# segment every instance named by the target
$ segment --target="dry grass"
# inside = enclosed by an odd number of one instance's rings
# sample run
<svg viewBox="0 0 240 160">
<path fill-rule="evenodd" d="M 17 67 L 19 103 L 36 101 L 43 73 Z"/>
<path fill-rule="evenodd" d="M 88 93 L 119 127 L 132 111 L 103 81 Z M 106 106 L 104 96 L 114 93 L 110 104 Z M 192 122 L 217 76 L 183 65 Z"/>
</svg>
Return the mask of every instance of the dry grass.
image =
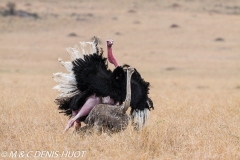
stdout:
<svg viewBox="0 0 240 160">
<path fill-rule="evenodd" d="M 222 1 L 215 3 L 195 1 L 191 2 L 182 0 L 177 2 L 181 7 L 169 8 L 175 1 L 160 2 L 154 1 L 147 3 L 119 1 L 112 3 L 90 1 L 90 2 L 60 1 L 56 8 L 53 1 L 48 2 L 38 1 L 34 2 L 25 0 L 16 4 L 16 9 L 24 9 L 30 12 L 37 12 L 42 19 L 37 20 L 15 17 L 0 17 L 0 119 L 1 123 L 0 130 L 0 152 L 16 150 L 21 151 L 86 151 L 85 157 L 80 159 L 240 159 L 240 70 L 240 37 L 240 19 L 237 8 L 234 15 L 227 7 L 240 6 L 239 2 L 232 0 L 227 4 Z M 137 133 L 130 127 L 125 131 L 111 136 L 104 134 L 100 135 L 82 136 L 69 131 L 63 136 L 62 132 L 69 119 L 58 113 L 57 107 L 53 102 L 58 93 L 51 89 L 55 84 L 51 78 L 52 72 L 65 71 L 57 61 L 57 58 L 69 59 L 64 47 L 72 46 L 80 40 L 89 40 L 92 35 L 98 35 L 103 41 L 110 37 L 115 40 L 114 51 L 120 62 L 128 63 L 137 68 L 144 78 L 152 83 L 150 95 L 153 100 L 155 108 L 152 112 L 147 125 L 142 132 Z M 92 13 L 85 21 L 76 21 L 76 17 L 71 17 L 72 12 L 80 15 Z M 6 1 L 0 1 L 0 9 L 4 9 Z M 68 37 L 67 35 L 73 32 L 77 33 L 78 37 Z M 222 43 L 213 40 L 219 37 L 225 38 Z M 178 24 L 179 28 L 169 28 L 173 24 Z M 107 5 L 113 8 L 101 9 Z M 212 12 L 217 9 L 220 13 Z M 201 8 L 208 6 L 205 10 Z M 104 44 L 100 44 L 104 48 Z"/>
</svg>

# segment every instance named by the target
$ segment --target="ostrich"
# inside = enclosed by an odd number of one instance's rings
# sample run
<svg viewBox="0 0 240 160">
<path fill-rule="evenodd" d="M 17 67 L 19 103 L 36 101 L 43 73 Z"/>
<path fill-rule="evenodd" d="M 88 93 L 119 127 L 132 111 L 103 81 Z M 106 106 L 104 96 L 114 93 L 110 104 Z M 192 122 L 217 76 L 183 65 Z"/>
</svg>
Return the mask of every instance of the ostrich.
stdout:
<svg viewBox="0 0 240 160">
<path fill-rule="evenodd" d="M 108 54 L 108 61 L 114 64 L 116 68 L 112 71 L 108 69 L 107 58 L 104 58 L 102 49 L 98 49 L 96 41 L 90 42 L 81 42 L 81 51 L 76 44 L 73 48 L 68 48 L 67 50 L 71 58 L 72 62 L 65 62 L 60 58 L 59 60 L 69 73 L 55 73 L 53 77 L 59 84 L 52 88 L 60 91 L 60 95 L 55 100 L 55 101 L 64 114 L 73 118 L 69 121 L 64 131 L 66 131 L 76 123 L 76 130 L 81 126 L 81 122 L 85 120 L 91 110 L 98 104 L 103 103 L 115 105 L 118 104 L 122 104 L 126 97 L 126 74 L 125 69 L 129 66 L 127 65 L 119 66 L 117 61 L 112 54 L 112 48 L 113 40 L 107 40 Z M 136 69 L 131 79 L 131 85 L 133 93 L 131 97 L 131 114 L 132 120 L 136 119 L 137 126 L 142 126 L 146 120 L 150 109 L 153 108 L 152 102 L 150 98 L 148 98 L 149 83 L 144 81 Z M 90 46 L 90 54 L 87 53 L 86 45 Z"/>
<path fill-rule="evenodd" d="M 85 122 L 88 126 L 95 128 L 94 129 L 98 131 L 102 131 L 102 129 L 106 129 L 112 132 L 118 132 L 122 130 L 127 129 L 126 128 L 128 124 L 128 120 L 129 118 L 126 112 L 130 106 L 131 98 L 131 77 L 135 69 L 130 67 L 126 69 L 127 75 L 127 86 L 126 88 L 127 92 L 125 101 L 120 105 L 119 105 L 99 104 L 94 107 L 89 114 L 86 119 Z"/>
</svg>

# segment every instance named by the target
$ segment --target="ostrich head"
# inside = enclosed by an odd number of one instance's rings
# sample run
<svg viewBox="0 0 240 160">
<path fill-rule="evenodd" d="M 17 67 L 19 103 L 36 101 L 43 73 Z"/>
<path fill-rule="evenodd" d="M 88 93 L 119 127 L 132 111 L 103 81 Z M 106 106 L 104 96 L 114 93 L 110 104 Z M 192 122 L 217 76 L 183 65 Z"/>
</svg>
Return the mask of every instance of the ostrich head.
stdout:
<svg viewBox="0 0 240 160">
<path fill-rule="evenodd" d="M 107 42 L 107 47 L 112 47 L 114 41 L 111 39 L 109 39 L 105 42 Z"/>
<path fill-rule="evenodd" d="M 113 57 L 112 50 L 113 40 L 110 39 L 106 41 L 107 43 L 108 57 L 108 61 L 113 64 L 114 64 L 115 67 L 119 66 L 118 62 L 117 61 L 114 56 Z"/>
</svg>

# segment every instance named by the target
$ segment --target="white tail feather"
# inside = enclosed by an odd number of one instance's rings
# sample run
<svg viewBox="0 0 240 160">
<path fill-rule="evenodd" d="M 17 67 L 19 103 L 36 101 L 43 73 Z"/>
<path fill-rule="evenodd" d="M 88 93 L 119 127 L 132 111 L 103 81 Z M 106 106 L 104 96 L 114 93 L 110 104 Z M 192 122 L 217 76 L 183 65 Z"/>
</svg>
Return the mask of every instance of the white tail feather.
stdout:
<svg viewBox="0 0 240 160">
<path fill-rule="evenodd" d="M 53 74 L 53 79 L 60 84 L 68 84 L 75 85 L 77 84 L 76 82 L 76 78 L 75 80 L 74 74 L 70 74 L 62 73 L 58 72 L 58 73 Z"/>
<path fill-rule="evenodd" d="M 69 74 L 63 73 L 58 72 L 53 75 L 53 79 L 57 82 L 59 83 L 59 84 L 52 88 L 57 90 L 61 93 L 60 94 L 58 98 L 59 99 L 71 98 L 73 96 L 81 92 L 78 90 L 76 80 L 74 74 L 72 73 Z"/>
<path fill-rule="evenodd" d="M 75 96 L 75 95 L 80 93 L 79 90 L 73 91 L 77 88 L 71 87 L 73 88 L 69 88 L 63 87 L 59 85 L 56 86 L 52 88 L 55 89 L 59 91 L 60 93 L 60 95 L 55 99 L 61 99 L 62 100 L 67 98 L 71 98 L 71 97 Z"/>
<path fill-rule="evenodd" d="M 90 45 L 90 54 L 96 53 L 96 44 L 93 40 L 93 42 L 85 42 Z"/>
<path fill-rule="evenodd" d="M 153 108 L 153 107 L 147 99 L 147 103 L 149 107 L 149 108 Z"/>
<path fill-rule="evenodd" d="M 80 54 L 79 49 L 77 45 L 75 45 L 74 48 L 68 47 L 70 48 L 66 48 L 67 52 L 68 52 L 71 59 L 73 61 L 81 57 Z"/>
<path fill-rule="evenodd" d="M 86 52 L 88 51 L 85 50 L 86 44 L 86 42 L 80 42 L 82 50 L 82 54 L 84 55 L 88 54 Z"/>
<path fill-rule="evenodd" d="M 69 93 L 74 89 L 76 88 L 65 84 L 60 84 L 62 85 L 57 85 L 54 87 L 52 88 L 62 92 L 63 93 L 67 94 L 68 93 Z"/>
<path fill-rule="evenodd" d="M 61 66 L 65 66 L 64 67 L 68 72 L 72 72 L 72 68 L 73 68 L 72 62 L 65 62 L 60 58 L 57 60 L 63 65 Z"/>
<path fill-rule="evenodd" d="M 132 121 L 134 121 L 135 118 L 136 121 L 136 126 L 137 130 L 141 130 L 144 125 L 146 122 L 150 113 L 149 109 L 145 108 L 143 111 L 137 110 L 139 111 L 133 111 L 132 115 L 131 116 Z"/>
</svg>

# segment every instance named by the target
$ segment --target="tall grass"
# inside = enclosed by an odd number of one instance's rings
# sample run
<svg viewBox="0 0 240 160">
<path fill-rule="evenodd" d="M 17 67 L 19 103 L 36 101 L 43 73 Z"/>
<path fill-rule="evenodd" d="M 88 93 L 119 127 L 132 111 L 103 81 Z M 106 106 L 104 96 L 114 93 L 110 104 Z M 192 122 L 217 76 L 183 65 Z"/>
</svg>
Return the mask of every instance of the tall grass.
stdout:
<svg viewBox="0 0 240 160">
<path fill-rule="evenodd" d="M 111 135 L 105 134 L 99 135 L 95 134 L 91 135 L 83 135 L 74 133 L 72 129 L 63 136 L 62 132 L 67 122 L 68 118 L 58 113 L 57 107 L 53 101 L 57 93 L 50 88 L 55 84 L 50 81 L 48 76 L 33 76 L 25 75 L 9 76 L 8 85 L 1 87 L 0 102 L 0 118 L 1 122 L 0 151 L 26 151 L 86 151 L 84 158 L 89 159 L 174 159 L 240 159 L 239 145 L 240 125 L 239 107 L 240 103 L 237 92 L 217 91 L 201 90 L 197 89 L 184 91 L 177 89 L 173 92 L 167 89 L 163 89 L 162 91 L 152 90 L 151 94 L 156 108 L 152 112 L 146 127 L 139 133 L 135 131 L 130 127 L 125 131 Z M 7 77 L 2 79 L 7 82 Z M 74 159 L 73 157 L 66 159 Z"/>
</svg>

